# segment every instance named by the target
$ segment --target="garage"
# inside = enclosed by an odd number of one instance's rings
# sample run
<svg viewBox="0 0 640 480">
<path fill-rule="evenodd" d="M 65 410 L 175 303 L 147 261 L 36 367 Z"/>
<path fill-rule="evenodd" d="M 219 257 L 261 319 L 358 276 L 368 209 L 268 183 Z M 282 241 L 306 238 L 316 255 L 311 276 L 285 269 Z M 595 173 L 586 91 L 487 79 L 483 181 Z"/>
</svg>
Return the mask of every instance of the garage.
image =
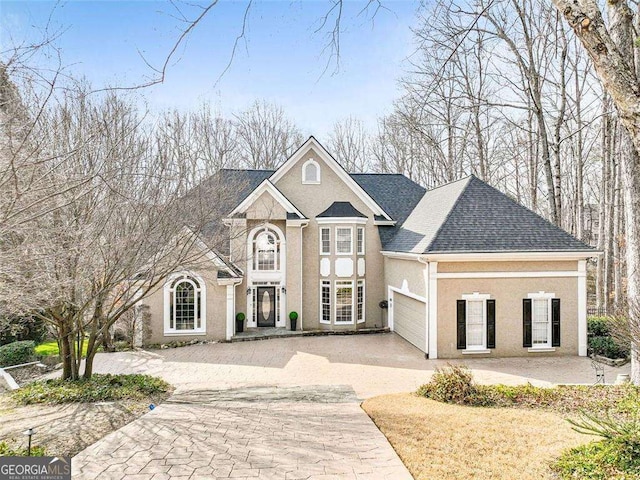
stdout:
<svg viewBox="0 0 640 480">
<path fill-rule="evenodd" d="M 390 307 L 392 330 L 399 335 L 424 352 L 426 352 L 426 301 L 422 297 L 393 289 L 390 292 Z"/>
</svg>

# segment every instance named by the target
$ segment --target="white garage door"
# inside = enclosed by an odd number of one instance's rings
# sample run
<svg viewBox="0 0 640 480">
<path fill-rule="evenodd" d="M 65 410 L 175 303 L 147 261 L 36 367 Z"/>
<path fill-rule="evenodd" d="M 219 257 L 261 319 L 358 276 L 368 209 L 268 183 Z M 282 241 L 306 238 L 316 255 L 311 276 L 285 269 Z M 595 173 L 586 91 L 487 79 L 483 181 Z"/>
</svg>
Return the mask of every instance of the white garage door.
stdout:
<svg viewBox="0 0 640 480">
<path fill-rule="evenodd" d="M 426 348 L 426 313 L 425 302 L 421 301 L 398 292 L 394 292 L 391 308 L 393 309 L 393 330 L 398 334 L 424 352 Z"/>
</svg>

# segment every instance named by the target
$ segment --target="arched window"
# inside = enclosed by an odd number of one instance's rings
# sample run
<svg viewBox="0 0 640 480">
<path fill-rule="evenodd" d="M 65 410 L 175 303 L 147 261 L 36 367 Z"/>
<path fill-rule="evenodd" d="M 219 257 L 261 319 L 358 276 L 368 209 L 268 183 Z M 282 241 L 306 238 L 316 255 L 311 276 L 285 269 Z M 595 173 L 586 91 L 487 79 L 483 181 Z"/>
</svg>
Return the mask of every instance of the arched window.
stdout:
<svg viewBox="0 0 640 480">
<path fill-rule="evenodd" d="M 205 312 L 205 290 L 202 281 L 188 274 L 181 274 L 173 278 L 165 287 L 165 304 L 167 308 L 166 312 L 165 333 L 200 332 L 204 332 L 206 323 Z"/>
<path fill-rule="evenodd" d="M 302 182 L 305 184 L 320 184 L 320 167 L 318 163 L 312 159 L 310 159 L 303 164 L 302 171 Z"/>
<path fill-rule="evenodd" d="M 277 234 L 273 231 L 269 229 L 265 229 L 255 235 L 253 242 L 253 269 L 261 271 L 272 271 L 279 270 L 280 264 L 280 242 Z"/>
</svg>

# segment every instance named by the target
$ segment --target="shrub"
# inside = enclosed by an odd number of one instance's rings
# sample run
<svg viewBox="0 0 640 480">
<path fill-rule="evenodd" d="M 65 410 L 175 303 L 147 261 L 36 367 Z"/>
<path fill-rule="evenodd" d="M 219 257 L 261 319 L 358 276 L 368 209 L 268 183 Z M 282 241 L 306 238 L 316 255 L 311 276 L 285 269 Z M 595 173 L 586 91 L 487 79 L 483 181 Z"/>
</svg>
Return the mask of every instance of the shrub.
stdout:
<svg viewBox="0 0 640 480">
<path fill-rule="evenodd" d="M 587 332 L 592 336 L 599 337 L 606 336 L 610 336 L 610 332 L 609 321 L 607 317 L 589 317 L 587 321 Z"/>
<path fill-rule="evenodd" d="M 640 478 L 640 456 L 626 449 L 624 445 L 614 441 L 603 440 L 576 447 L 564 452 L 556 462 L 551 466 L 561 479 L 577 479 L 600 480 Z"/>
<path fill-rule="evenodd" d="M 7 442 L 3 441 L 0 444 L 0 456 L 25 456 L 29 453 L 27 447 L 11 447 Z M 31 446 L 30 456 L 45 456 L 46 454 L 45 448 L 40 446 Z"/>
<path fill-rule="evenodd" d="M 289 313 L 289 316 L 290 320 L 297 320 L 298 316 L 298 313 L 294 311 L 293 311 Z"/>
<path fill-rule="evenodd" d="M 236 320 L 240 321 L 244 321 L 246 317 L 244 313 L 240 312 L 236 314 Z"/>
<path fill-rule="evenodd" d="M 124 400 L 124 399 L 139 400 L 168 393 L 172 387 L 162 379 L 148 375 L 136 374 L 127 375 L 93 374 L 90 380 L 60 380 L 62 379 L 40 381 L 31 383 L 11 393 L 13 399 L 23 405 L 36 404 L 60 404 L 67 403 Z"/>
<path fill-rule="evenodd" d="M 629 354 L 629 349 L 621 346 L 610 336 L 596 336 L 589 338 L 588 345 L 593 354 L 600 355 L 611 359 L 626 358 Z"/>
<path fill-rule="evenodd" d="M 449 364 L 441 369 L 437 367 L 429 383 L 422 386 L 418 389 L 418 395 L 424 396 L 430 399 L 446 403 L 465 404 L 474 403 L 473 400 L 477 393 L 476 385 L 474 385 L 471 371 L 466 366 Z"/>
<path fill-rule="evenodd" d="M 14 342 L 6 345 L 0 346 L 0 366 L 4 367 L 26 363 L 32 361 L 35 355 L 35 342 L 28 340 L 30 341 L 24 341 Z"/>
<path fill-rule="evenodd" d="M 47 327 L 44 321 L 40 318 L 34 316 L 14 317 L 0 317 L 0 345 L 4 345 L 18 341 L 32 340 L 36 343 L 40 343 L 46 337 L 47 331 Z"/>
</svg>

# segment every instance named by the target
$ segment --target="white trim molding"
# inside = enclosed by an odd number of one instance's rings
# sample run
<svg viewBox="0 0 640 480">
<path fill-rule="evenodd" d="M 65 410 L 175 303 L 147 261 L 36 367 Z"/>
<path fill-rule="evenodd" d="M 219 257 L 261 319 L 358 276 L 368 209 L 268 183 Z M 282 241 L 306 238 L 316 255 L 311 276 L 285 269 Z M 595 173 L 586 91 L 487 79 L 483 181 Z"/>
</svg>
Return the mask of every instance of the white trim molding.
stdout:
<svg viewBox="0 0 640 480">
<path fill-rule="evenodd" d="M 268 192 L 283 208 L 286 212 L 295 213 L 301 217 L 301 219 L 305 219 L 305 217 L 277 188 L 269 179 L 266 179 L 257 187 L 237 206 L 230 212 L 229 217 L 240 213 L 244 213 L 264 192 Z"/>
<path fill-rule="evenodd" d="M 534 271 L 510 271 L 508 272 L 445 272 L 437 274 L 439 279 L 489 278 L 538 278 L 571 277 L 579 277 L 579 271 L 542 271 L 538 272 Z"/>
<path fill-rule="evenodd" d="M 183 271 L 174 273 L 168 277 L 163 287 L 163 336 L 170 336 L 201 335 L 206 335 L 207 317 L 206 313 L 207 299 L 207 293 L 206 284 L 202 277 L 190 271 Z M 175 319 L 173 328 L 170 327 L 171 323 L 171 296 L 175 294 L 172 287 L 173 283 L 182 277 L 194 286 L 194 294 L 200 293 L 200 305 L 196 307 L 196 316 L 194 319 L 194 329 L 184 330 L 177 330 L 175 327 Z M 198 315 L 200 319 L 200 327 L 198 328 L 197 323 Z M 198 285 L 188 278 L 191 277 Z M 175 307 L 175 298 L 174 300 L 174 309 Z"/>
<path fill-rule="evenodd" d="M 321 184 L 321 171 L 319 163 L 312 158 L 309 158 L 302 166 L 302 184 Z M 316 179 L 312 180 L 307 179 L 307 165 L 315 165 L 317 175 Z"/>
<path fill-rule="evenodd" d="M 584 260 L 601 255 L 603 253 L 596 251 L 589 250 L 587 251 L 578 251 L 518 252 L 472 252 L 450 253 L 426 253 L 422 254 L 407 252 L 381 251 L 382 255 L 393 258 L 410 259 L 414 259 L 423 258 L 427 261 L 434 262 L 471 262 L 475 261 L 479 262 L 488 261 L 549 261 L 553 260 L 557 261 L 564 260 L 568 261 L 577 260 Z"/>
<path fill-rule="evenodd" d="M 363 217 L 317 217 L 315 221 L 319 224 L 367 224 L 367 218 Z"/>
<path fill-rule="evenodd" d="M 438 303 L 437 299 L 438 293 L 438 270 L 438 262 L 434 261 L 430 261 L 426 266 L 428 270 L 428 308 L 429 313 L 428 318 L 428 349 L 429 359 L 437 359 L 438 357 L 437 331 L 438 327 Z"/>
<path fill-rule="evenodd" d="M 578 263 L 578 290 L 577 294 L 578 320 L 578 356 L 587 356 L 587 295 L 586 260 L 580 260 Z"/>
<path fill-rule="evenodd" d="M 312 135 L 306 142 L 302 145 L 269 177 L 269 181 L 275 184 L 300 160 L 308 155 L 309 149 L 313 148 L 319 157 L 362 201 L 374 214 L 383 216 L 389 221 L 393 220 L 382 208 L 349 174 L 331 155 Z"/>
</svg>

